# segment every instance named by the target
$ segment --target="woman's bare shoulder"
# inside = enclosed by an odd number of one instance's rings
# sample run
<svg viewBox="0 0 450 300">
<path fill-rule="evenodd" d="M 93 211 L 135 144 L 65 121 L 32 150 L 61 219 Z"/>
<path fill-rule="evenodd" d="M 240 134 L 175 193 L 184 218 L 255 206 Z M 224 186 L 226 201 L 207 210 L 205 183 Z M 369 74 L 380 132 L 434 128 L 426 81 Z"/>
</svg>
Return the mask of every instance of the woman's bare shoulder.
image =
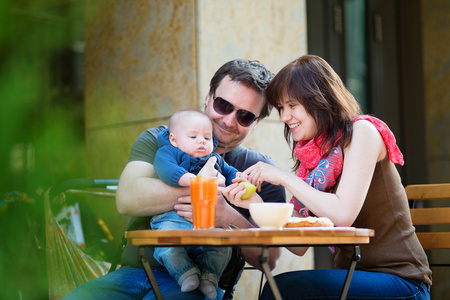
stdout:
<svg viewBox="0 0 450 300">
<path fill-rule="evenodd" d="M 356 120 L 358 121 L 354 122 L 353 127 L 354 131 L 362 132 L 364 133 L 368 133 L 372 132 L 374 133 L 378 133 L 378 131 L 374 125 L 369 121 L 367 120 L 362 119 L 360 120 Z"/>
<path fill-rule="evenodd" d="M 353 129 L 352 144 L 355 143 L 362 147 L 366 149 L 370 149 L 374 150 L 377 149 L 378 153 L 378 157 L 377 161 L 381 160 L 386 154 L 386 148 L 382 138 L 378 130 L 370 121 L 364 120 L 359 120 L 354 123 Z"/>
</svg>

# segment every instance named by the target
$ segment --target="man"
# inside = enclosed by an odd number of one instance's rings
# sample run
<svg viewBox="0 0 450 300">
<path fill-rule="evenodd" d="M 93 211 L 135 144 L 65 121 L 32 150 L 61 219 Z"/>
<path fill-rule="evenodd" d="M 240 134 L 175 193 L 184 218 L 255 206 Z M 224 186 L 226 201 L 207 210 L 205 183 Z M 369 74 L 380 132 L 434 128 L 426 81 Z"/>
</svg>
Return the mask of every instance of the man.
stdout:
<svg viewBox="0 0 450 300">
<path fill-rule="evenodd" d="M 206 98 L 205 111 L 213 123 L 213 131 L 219 142 L 216 152 L 222 155 L 226 149 L 225 162 L 241 171 L 259 161 L 263 161 L 273 164 L 272 160 L 268 157 L 241 145 L 246 136 L 251 132 L 259 121 L 270 114 L 271 108 L 265 100 L 264 92 L 274 75 L 258 62 L 242 59 L 236 59 L 225 64 L 216 72 L 210 83 L 210 89 Z M 189 188 L 176 188 L 167 185 L 155 177 L 153 161 L 157 147 L 156 136 L 166 126 L 160 126 L 145 131 L 137 138 L 132 147 L 128 162 L 120 177 L 116 198 L 116 203 L 119 213 L 138 217 L 146 217 L 176 209 L 181 216 L 192 222 L 192 209 L 190 203 Z M 66 298 L 92 297 L 101 298 L 122 297 L 154 299 L 154 295 L 144 270 L 137 260 L 136 247 L 126 247 L 122 261 L 123 267 L 104 276 L 85 283 L 70 293 Z M 153 261 L 150 247 L 145 254 L 153 267 L 153 271 L 163 296 L 167 299 L 205 299 L 198 290 L 187 293 L 182 292 L 176 280 Z M 231 206 L 223 197 L 219 197 L 216 209 L 216 227 L 228 228 L 229 224 L 242 228 L 255 227 L 249 220 L 248 210 Z M 285 191 L 283 187 L 263 184 L 258 194 L 264 201 L 285 202 Z M 243 248 L 242 253 L 246 261 L 257 268 L 261 268 L 258 260 L 261 252 L 260 248 Z M 217 171 L 213 169 L 216 159 L 212 157 L 198 174 L 205 176 L 215 176 Z M 272 248 L 269 258 L 269 265 L 273 270 L 281 252 L 279 248 Z M 217 299 L 221 299 L 223 291 L 218 288 Z M 244 188 L 238 185 L 234 192 L 241 192 Z M 148 226 L 151 218 L 146 218 L 144 223 Z"/>
</svg>

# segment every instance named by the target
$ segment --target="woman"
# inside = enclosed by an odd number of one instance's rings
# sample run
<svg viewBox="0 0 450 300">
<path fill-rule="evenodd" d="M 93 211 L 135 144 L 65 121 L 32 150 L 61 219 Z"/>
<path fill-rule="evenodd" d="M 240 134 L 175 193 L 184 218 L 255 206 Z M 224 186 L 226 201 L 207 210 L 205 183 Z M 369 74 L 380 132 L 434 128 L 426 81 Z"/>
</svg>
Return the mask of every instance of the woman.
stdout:
<svg viewBox="0 0 450 300">
<path fill-rule="evenodd" d="M 265 93 L 269 103 L 278 109 L 281 119 L 285 124 L 285 138 L 292 147 L 296 175 L 264 163 L 258 163 L 245 171 L 252 183 L 256 185 L 263 181 L 286 187 L 293 195 L 293 201 L 296 205 L 297 214 L 327 217 L 337 226 L 351 226 L 375 229 L 375 237 L 371 238 L 370 244 L 361 246 L 361 259 L 353 276 L 347 299 L 430 299 L 431 274 L 426 255 L 417 238 L 412 224 L 406 195 L 394 163 L 403 164 L 403 157 L 396 145 L 394 135 L 383 122 L 371 116 L 358 116 L 360 109 L 353 96 L 347 91 L 338 75 L 324 60 L 317 56 L 305 55 L 285 66 L 274 78 Z M 275 277 L 283 299 L 333 299 L 339 297 L 353 252 L 353 247 L 341 247 L 335 258 L 335 270 L 313 270 L 288 272 Z M 342 149 L 341 163 L 342 172 L 339 168 L 340 162 L 323 167 L 323 162 L 332 155 L 332 149 Z M 332 187 L 331 193 L 315 185 L 323 179 Z M 266 284 L 261 299 L 273 299 L 271 289 Z M 249 206 L 229 193 L 227 198 L 235 205 Z M 307 247 L 288 249 L 301 256 L 307 251 Z M 333 170 L 326 176 L 317 175 L 320 168 Z"/>
</svg>

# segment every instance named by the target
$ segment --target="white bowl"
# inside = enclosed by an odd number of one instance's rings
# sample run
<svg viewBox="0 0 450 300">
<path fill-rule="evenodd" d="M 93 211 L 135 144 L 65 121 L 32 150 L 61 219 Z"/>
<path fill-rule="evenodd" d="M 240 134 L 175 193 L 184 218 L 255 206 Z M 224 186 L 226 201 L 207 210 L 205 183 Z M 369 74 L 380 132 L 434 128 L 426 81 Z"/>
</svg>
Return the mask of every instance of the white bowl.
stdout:
<svg viewBox="0 0 450 300">
<path fill-rule="evenodd" d="M 250 214 L 254 221 L 260 228 L 265 229 L 278 229 L 284 226 L 292 215 L 293 209 L 293 204 L 289 203 L 283 203 L 268 202 L 264 203 L 250 203 L 249 208 Z"/>
</svg>

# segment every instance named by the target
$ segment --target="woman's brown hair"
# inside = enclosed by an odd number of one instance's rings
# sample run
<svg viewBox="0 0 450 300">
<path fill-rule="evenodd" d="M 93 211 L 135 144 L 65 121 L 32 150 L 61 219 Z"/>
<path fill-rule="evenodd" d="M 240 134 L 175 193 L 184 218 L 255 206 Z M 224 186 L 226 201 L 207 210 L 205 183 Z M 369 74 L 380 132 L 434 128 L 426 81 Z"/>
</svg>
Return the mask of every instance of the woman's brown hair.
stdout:
<svg viewBox="0 0 450 300">
<path fill-rule="evenodd" d="M 314 139 L 322 136 L 322 143 L 316 146 L 321 147 L 325 157 L 329 154 L 333 146 L 340 146 L 343 150 L 351 141 L 353 120 L 360 112 L 360 108 L 357 102 L 351 93 L 347 90 L 339 76 L 325 60 L 317 56 L 311 55 L 305 55 L 295 60 L 284 67 L 274 78 L 269 85 L 266 91 L 266 100 L 280 112 L 281 105 L 286 98 L 298 101 L 313 118 L 317 126 L 317 133 Z M 284 134 L 285 138 L 289 145 L 291 145 L 291 132 L 289 126 L 285 123 Z M 292 156 L 295 162 L 293 169 L 296 171 L 299 167 L 300 163 L 293 153 L 297 142 L 292 141 Z M 338 140 L 339 134 L 342 137 Z"/>
</svg>

